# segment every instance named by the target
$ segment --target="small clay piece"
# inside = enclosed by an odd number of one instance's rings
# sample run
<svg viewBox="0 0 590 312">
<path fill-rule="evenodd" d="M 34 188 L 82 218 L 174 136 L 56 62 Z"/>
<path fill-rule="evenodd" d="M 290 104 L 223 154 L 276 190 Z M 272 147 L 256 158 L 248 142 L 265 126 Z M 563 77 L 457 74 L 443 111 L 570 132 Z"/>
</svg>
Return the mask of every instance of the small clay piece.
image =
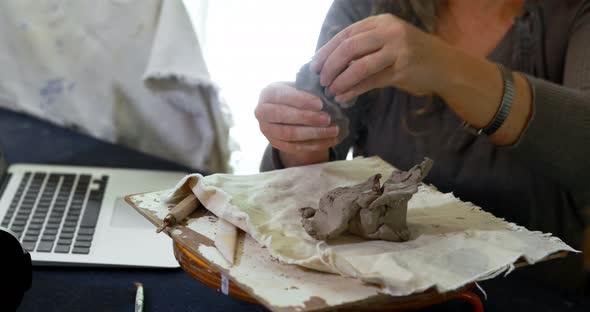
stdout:
<svg viewBox="0 0 590 312">
<path fill-rule="evenodd" d="M 396 171 L 380 186 L 380 174 L 373 176 L 363 183 L 348 187 L 339 187 L 330 191 L 320 199 L 318 209 L 306 207 L 300 209 L 303 227 L 309 235 L 319 240 L 324 240 L 337 237 L 347 231 L 355 235 L 368 239 L 395 241 L 407 241 L 410 236 L 406 221 L 407 215 L 407 203 L 418 190 L 419 185 L 429 172 L 432 166 L 432 159 L 426 159 L 406 172 L 402 171 Z"/>
<path fill-rule="evenodd" d="M 329 92 L 327 88 L 322 87 L 320 83 L 320 78 L 319 74 L 312 71 L 309 67 L 309 63 L 302 66 L 297 75 L 295 83 L 295 87 L 299 90 L 307 92 L 317 96 L 321 99 L 323 104 L 322 111 L 327 112 L 331 117 L 331 121 L 339 127 L 338 141 L 341 141 L 349 135 L 349 120 L 342 110 L 342 108 L 347 108 L 353 105 L 355 103 L 337 103 L 334 99 L 334 95 Z"/>
<path fill-rule="evenodd" d="M 169 227 L 173 226 L 180 222 L 190 215 L 197 208 L 199 203 L 196 197 L 192 192 L 184 198 L 184 199 L 171 209 L 164 219 L 161 227 L 156 230 L 157 234 L 158 233 Z"/>
</svg>

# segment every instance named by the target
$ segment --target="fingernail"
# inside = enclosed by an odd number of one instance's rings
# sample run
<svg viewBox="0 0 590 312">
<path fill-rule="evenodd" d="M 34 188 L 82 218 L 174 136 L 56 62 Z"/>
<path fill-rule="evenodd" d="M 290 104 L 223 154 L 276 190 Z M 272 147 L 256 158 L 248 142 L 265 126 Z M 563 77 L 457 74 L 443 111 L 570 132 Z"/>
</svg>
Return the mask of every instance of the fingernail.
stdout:
<svg viewBox="0 0 590 312">
<path fill-rule="evenodd" d="M 338 136 L 339 132 L 339 128 L 338 126 L 334 126 L 333 129 L 333 136 Z"/>
<path fill-rule="evenodd" d="M 324 124 L 329 125 L 331 122 L 331 117 L 330 115 L 326 113 L 322 113 L 322 115 L 321 119 L 323 123 Z"/>
<path fill-rule="evenodd" d="M 334 97 L 335 94 L 329 89 L 331 88 L 324 88 L 324 93 L 326 96 L 326 97 L 330 98 Z"/>
<path fill-rule="evenodd" d="M 311 103 L 319 110 L 321 110 L 323 107 L 323 102 L 318 98 L 314 98 Z"/>
<path fill-rule="evenodd" d="M 332 81 L 328 81 L 326 75 L 321 75 L 320 73 L 320 83 L 323 87 L 327 87 L 326 88 L 330 86 L 331 82 Z"/>
<path fill-rule="evenodd" d="M 340 103 L 344 103 L 348 102 L 353 99 L 353 95 L 351 92 L 347 92 L 349 93 L 346 93 L 338 95 L 334 98 L 336 102 Z"/>
<path fill-rule="evenodd" d="M 335 101 L 341 103 L 346 102 L 346 97 L 343 95 L 339 95 L 335 97 Z"/>
</svg>

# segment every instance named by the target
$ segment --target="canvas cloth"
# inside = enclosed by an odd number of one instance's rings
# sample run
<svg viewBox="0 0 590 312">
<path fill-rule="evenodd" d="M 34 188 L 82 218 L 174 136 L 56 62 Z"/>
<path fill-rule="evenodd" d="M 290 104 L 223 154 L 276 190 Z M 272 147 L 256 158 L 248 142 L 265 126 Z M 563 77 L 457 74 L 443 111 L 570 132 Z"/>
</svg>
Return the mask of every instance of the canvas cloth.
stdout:
<svg viewBox="0 0 590 312">
<path fill-rule="evenodd" d="M 198 169 L 213 172 L 226 172 L 230 152 L 228 147 L 230 119 L 219 96 L 217 88 L 210 78 L 200 46 L 185 8 L 181 0 L 125 0 L 101 1 L 79 0 L 7 0 L 0 3 L 0 107 L 26 113 L 107 141 L 120 144 Z"/>
<path fill-rule="evenodd" d="M 522 227 L 495 217 L 470 203 L 463 202 L 449 193 L 445 195 L 429 185 L 422 185 L 409 202 L 408 213 L 408 226 L 411 233 L 411 240 L 401 243 L 382 241 L 368 241 L 352 236 L 344 236 L 329 242 L 315 240 L 307 234 L 301 225 L 298 209 L 307 206 L 317 208 L 320 197 L 333 188 L 357 184 L 378 173 L 388 178 L 394 168 L 376 156 L 273 171 L 252 175 L 237 175 L 217 174 L 204 177 L 198 174 L 189 175 L 181 180 L 168 200 L 192 191 L 206 208 L 218 216 L 247 232 L 274 256 L 286 263 L 295 264 L 309 268 L 359 278 L 365 281 L 382 285 L 385 293 L 398 296 L 407 295 L 434 287 L 440 292 L 452 290 L 472 282 L 489 278 L 512 269 L 515 262 L 521 257 L 532 264 L 555 252 L 563 250 L 576 252 L 558 238 L 538 232 L 531 232 Z"/>
</svg>

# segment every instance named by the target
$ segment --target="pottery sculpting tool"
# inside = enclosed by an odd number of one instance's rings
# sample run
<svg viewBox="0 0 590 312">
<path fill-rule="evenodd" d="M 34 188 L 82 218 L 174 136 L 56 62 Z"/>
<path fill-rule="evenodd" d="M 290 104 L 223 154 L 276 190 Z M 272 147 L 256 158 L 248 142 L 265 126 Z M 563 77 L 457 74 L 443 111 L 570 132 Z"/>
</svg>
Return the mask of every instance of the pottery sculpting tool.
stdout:
<svg viewBox="0 0 590 312">
<path fill-rule="evenodd" d="M 142 312 L 143 310 L 144 296 L 143 291 L 143 287 L 142 283 L 138 282 L 134 282 L 135 286 L 137 287 L 135 301 L 135 307 L 134 312 Z"/>
<path fill-rule="evenodd" d="M 176 205 L 176 206 L 172 208 L 163 220 L 162 226 L 155 231 L 158 233 L 169 227 L 173 226 L 180 222 L 190 215 L 191 213 L 197 209 L 199 203 L 196 197 L 192 192 Z"/>
<path fill-rule="evenodd" d="M 237 239 L 237 227 L 230 223 L 220 218 L 217 222 L 217 229 L 215 238 L 214 243 L 215 246 L 229 263 L 233 265 L 234 261 Z"/>
</svg>

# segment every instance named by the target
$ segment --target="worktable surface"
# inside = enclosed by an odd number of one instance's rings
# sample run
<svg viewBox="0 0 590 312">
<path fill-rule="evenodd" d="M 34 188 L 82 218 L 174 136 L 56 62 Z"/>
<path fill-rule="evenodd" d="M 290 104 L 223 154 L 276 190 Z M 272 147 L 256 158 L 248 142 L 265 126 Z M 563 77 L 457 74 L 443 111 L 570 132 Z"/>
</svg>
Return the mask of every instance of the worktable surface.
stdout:
<svg viewBox="0 0 590 312">
<path fill-rule="evenodd" d="M 32 287 L 26 294 L 18 311 L 133 311 L 136 289 L 133 283 L 137 281 L 143 283 L 145 296 L 144 311 L 266 311 L 262 306 L 248 303 L 229 297 L 198 282 L 180 269 L 92 268 L 46 267 L 34 267 Z M 0 109 L 0 141 L 9 163 L 25 162 L 32 163 L 78 165 L 148 169 L 200 171 L 88 137 L 27 116 Z M 528 268 L 518 269 L 507 277 L 499 277 L 480 284 L 487 293 L 488 299 L 483 301 L 486 311 L 590 311 L 590 295 L 585 296 L 535 280 Z M 471 311 L 467 303 L 455 300 L 425 310 L 428 311 Z M 550 261 L 533 267 L 551 265 Z M 566 259 L 551 261 L 572 261 Z M 474 290 L 483 298 L 482 293 Z"/>
</svg>

